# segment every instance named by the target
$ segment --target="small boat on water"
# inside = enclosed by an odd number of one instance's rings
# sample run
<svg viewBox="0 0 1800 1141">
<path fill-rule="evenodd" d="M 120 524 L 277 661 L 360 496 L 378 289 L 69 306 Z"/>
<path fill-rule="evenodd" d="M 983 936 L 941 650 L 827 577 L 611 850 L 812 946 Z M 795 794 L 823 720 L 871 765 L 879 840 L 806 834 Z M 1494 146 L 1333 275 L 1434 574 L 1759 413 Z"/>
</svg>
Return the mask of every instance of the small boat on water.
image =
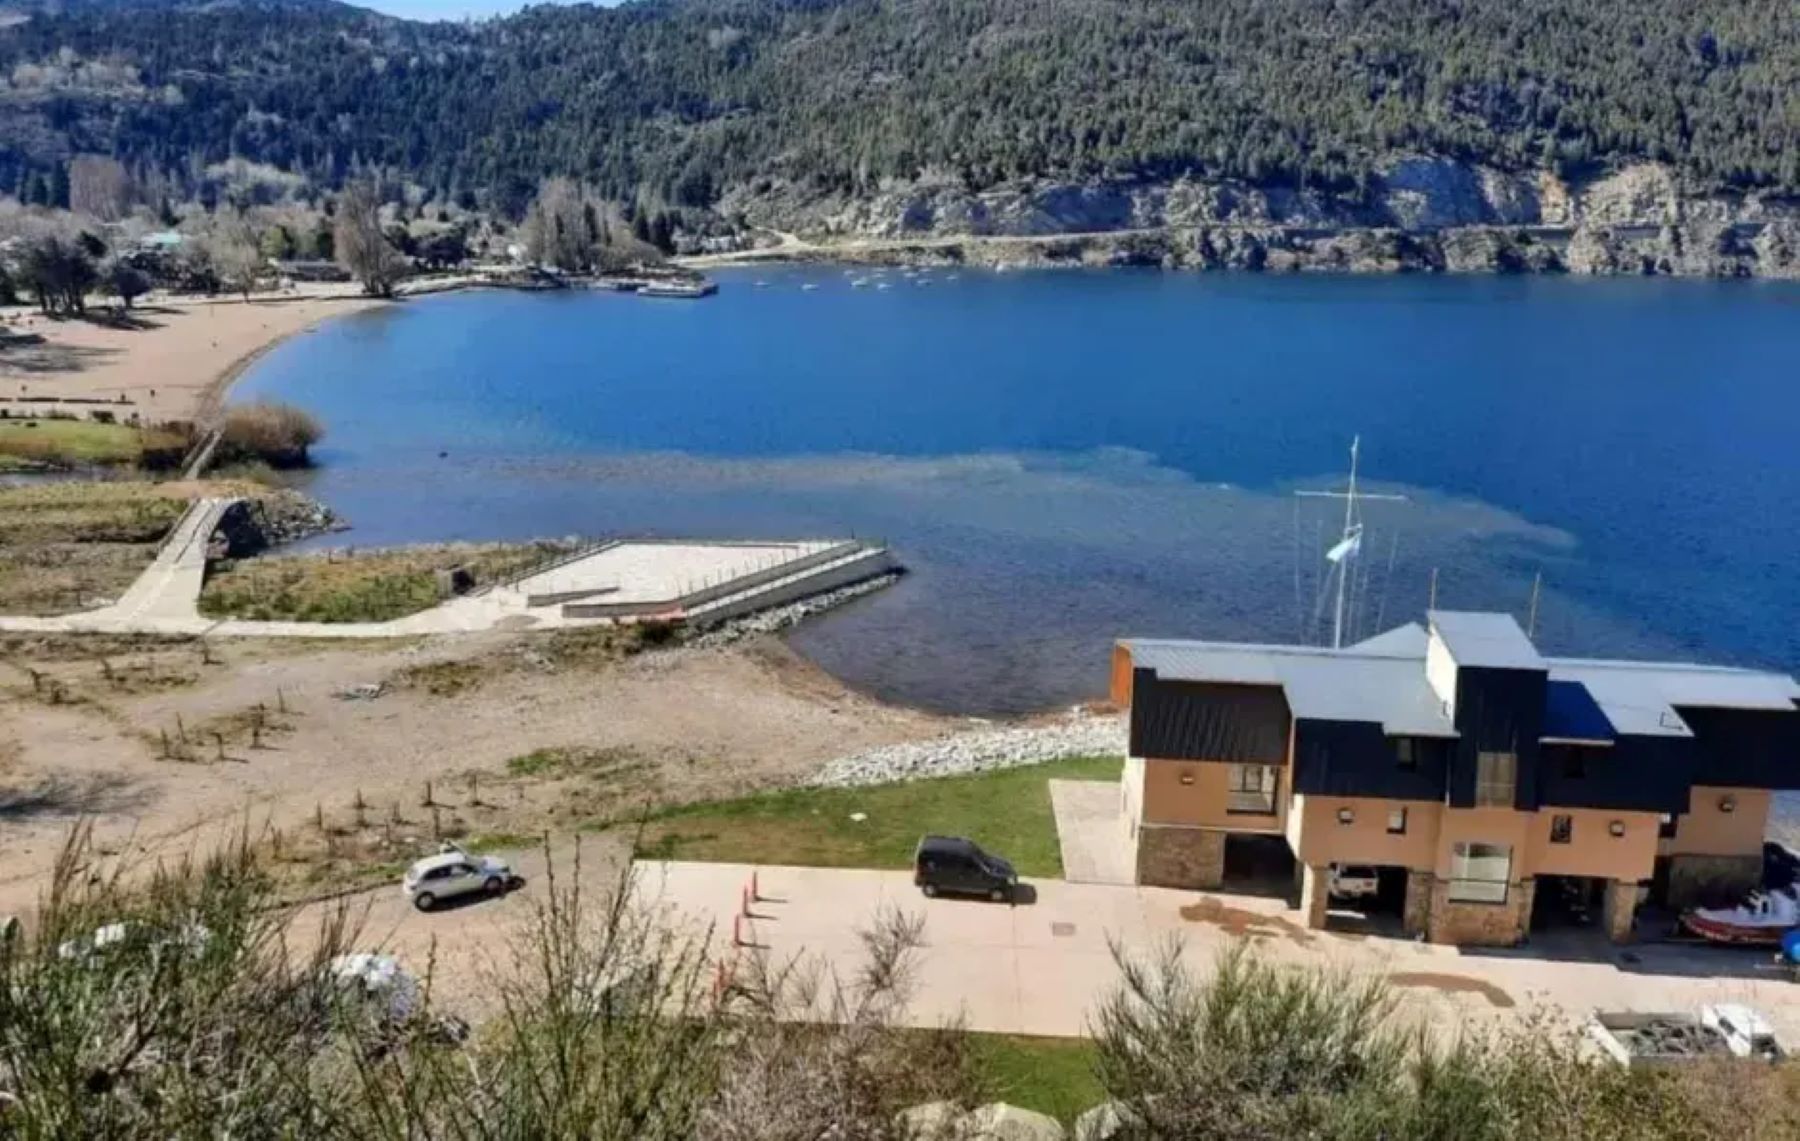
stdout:
<svg viewBox="0 0 1800 1141">
<path fill-rule="evenodd" d="M 816 290 L 820 287 L 815 283 L 809 282 L 801 285 L 801 291 L 811 291 Z"/>
<path fill-rule="evenodd" d="M 887 290 L 891 288 L 891 283 L 886 281 L 881 281 L 875 286 L 879 290 Z"/>
<path fill-rule="evenodd" d="M 717 292 L 717 284 L 707 280 L 699 281 L 653 281 L 645 284 L 638 289 L 639 296 L 688 299 L 705 297 Z"/>
<path fill-rule="evenodd" d="M 1800 896 L 1793 887 L 1751 892 L 1742 904 L 1731 908 L 1694 908 L 1681 915 L 1681 925 L 1699 937 L 1712 942 L 1743 945 L 1779 945 L 1786 934 L 1800 927 Z"/>
<path fill-rule="evenodd" d="M 868 278 L 853 278 L 850 283 L 853 288 L 861 288 L 866 287 L 869 283 Z"/>
</svg>

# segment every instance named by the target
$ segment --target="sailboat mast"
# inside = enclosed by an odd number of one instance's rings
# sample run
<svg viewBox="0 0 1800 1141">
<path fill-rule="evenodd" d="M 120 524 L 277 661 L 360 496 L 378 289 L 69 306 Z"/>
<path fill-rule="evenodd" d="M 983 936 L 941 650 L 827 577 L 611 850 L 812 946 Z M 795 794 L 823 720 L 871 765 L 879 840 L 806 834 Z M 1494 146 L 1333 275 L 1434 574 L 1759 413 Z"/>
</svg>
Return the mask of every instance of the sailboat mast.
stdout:
<svg viewBox="0 0 1800 1141">
<path fill-rule="evenodd" d="M 1339 542 L 1326 553 L 1326 559 L 1337 575 L 1331 644 L 1334 649 L 1341 649 L 1344 641 L 1346 611 L 1351 559 L 1360 554 L 1360 540 L 1363 527 L 1359 512 L 1360 502 L 1367 500 L 1405 501 L 1406 496 L 1380 493 L 1360 493 L 1358 487 L 1360 448 L 1360 434 L 1352 440 L 1350 473 L 1347 487 L 1345 491 L 1300 489 L 1293 492 L 1295 496 L 1345 500 L 1345 511 L 1342 537 Z M 1318 606 L 1323 600 L 1327 584 L 1322 582 L 1315 596 L 1315 619 Z"/>
<path fill-rule="evenodd" d="M 1338 566 L 1333 632 L 1333 649 L 1342 648 L 1346 585 L 1351 556 L 1355 553 L 1354 548 L 1346 547 L 1346 552 Z M 1351 464 L 1345 503 L 1345 518 L 1342 542 L 1347 545 L 1353 538 L 1356 486 L 1360 435 L 1353 437 L 1351 451 Z"/>
</svg>

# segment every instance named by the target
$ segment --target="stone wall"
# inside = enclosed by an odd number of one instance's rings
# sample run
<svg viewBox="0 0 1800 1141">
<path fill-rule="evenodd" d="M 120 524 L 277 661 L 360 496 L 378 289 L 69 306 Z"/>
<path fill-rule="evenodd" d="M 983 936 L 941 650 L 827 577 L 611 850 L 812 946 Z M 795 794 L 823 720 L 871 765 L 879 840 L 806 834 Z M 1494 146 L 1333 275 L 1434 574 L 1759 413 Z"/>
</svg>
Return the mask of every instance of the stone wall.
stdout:
<svg viewBox="0 0 1800 1141">
<path fill-rule="evenodd" d="M 1427 927 L 1427 939 L 1434 943 L 1475 946 L 1515 946 L 1527 936 L 1535 889 L 1535 880 L 1528 878 L 1510 885 L 1505 903 L 1481 903 L 1453 901 L 1449 898 L 1449 880 L 1436 880 L 1433 885 Z"/>
<path fill-rule="evenodd" d="M 1299 907 L 1302 912 L 1304 925 L 1309 929 L 1324 930 L 1327 924 L 1330 872 L 1329 865 L 1299 865 L 1300 892 Z"/>
<path fill-rule="evenodd" d="M 1403 915 L 1403 929 L 1407 935 L 1416 937 L 1428 935 L 1430 913 L 1435 884 L 1435 876 L 1429 871 L 1412 870 L 1407 873 Z"/>
<path fill-rule="evenodd" d="M 1633 881 L 1610 880 L 1605 887 L 1602 908 L 1602 922 L 1608 937 L 1615 943 L 1630 942 L 1634 936 L 1634 922 L 1635 912 L 1643 893 L 1641 885 Z"/>
<path fill-rule="evenodd" d="M 1226 832 L 1188 827 L 1145 824 L 1139 827 L 1137 838 L 1136 879 L 1142 885 L 1210 890 L 1219 888 L 1223 879 Z"/>
<path fill-rule="evenodd" d="M 1724 905 L 1737 902 L 1747 893 L 1760 885 L 1763 871 L 1761 855 L 1718 856 L 1689 854 L 1670 856 L 1666 905 L 1676 910 L 1699 905 Z"/>
</svg>

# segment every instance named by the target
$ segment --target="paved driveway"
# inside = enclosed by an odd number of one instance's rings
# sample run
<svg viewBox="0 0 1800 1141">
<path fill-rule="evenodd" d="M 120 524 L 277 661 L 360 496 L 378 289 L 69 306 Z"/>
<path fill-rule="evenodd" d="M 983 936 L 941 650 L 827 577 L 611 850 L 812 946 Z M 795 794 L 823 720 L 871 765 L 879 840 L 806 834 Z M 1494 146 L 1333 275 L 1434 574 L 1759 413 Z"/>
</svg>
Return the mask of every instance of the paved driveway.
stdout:
<svg viewBox="0 0 1800 1141">
<path fill-rule="evenodd" d="M 1135 871 L 1120 802 L 1120 782 L 1052 779 L 1048 781 L 1065 880 L 1074 883 L 1129 885 L 1135 883 Z"/>
<path fill-rule="evenodd" d="M 1514 1019 L 1537 1007 L 1575 1020 L 1604 1009 L 1692 1010 L 1703 1002 L 1744 1001 L 1763 1010 L 1785 1042 L 1800 1045 L 1800 988 L 1774 974 L 1762 953 L 1660 945 L 1632 948 L 1628 959 L 1590 935 L 1572 936 L 1517 951 L 1471 952 L 1373 935 L 1306 931 L 1280 900 L 1124 886 L 1035 881 L 1035 902 L 1018 905 L 920 897 L 906 872 L 639 862 L 640 889 L 690 923 L 714 925 L 726 956 L 743 889 L 755 869 L 763 897 L 743 929 L 751 954 L 816 956 L 847 976 L 862 958 L 858 935 L 885 906 L 924 916 L 924 947 L 917 961 L 910 1023 L 928 1026 L 959 1017 L 970 1029 L 1070 1037 L 1086 1032 L 1092 1010 L 1117 984 L 1110 939 L 1141 955 L 1179 938 L 1186 961 L 1203 970 L 1220 948 L 1247 939 L 1273 961 L 1386 973 L 1400 989 L 1405 1009 L 1449 1031 L 1471 1021 Z"/>
</svg>

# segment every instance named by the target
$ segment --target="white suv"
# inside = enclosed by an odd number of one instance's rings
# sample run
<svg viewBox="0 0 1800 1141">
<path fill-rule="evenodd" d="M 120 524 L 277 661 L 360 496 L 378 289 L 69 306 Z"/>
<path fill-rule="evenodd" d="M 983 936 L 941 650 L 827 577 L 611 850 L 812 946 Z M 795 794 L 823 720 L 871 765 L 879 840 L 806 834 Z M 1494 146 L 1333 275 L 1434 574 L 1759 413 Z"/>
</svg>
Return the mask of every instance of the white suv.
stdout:
<svg viewBox="0 0 1800 1141">
<path fill-rule="evenodd" d="M 474 893 L 498 896 L 513 885 L 514 875 L 509 865 L 496 857 L 471 855 L 454 846 L 446 846 L 445 850 L 416 862 L 406 872 L 402 886 L 403 892 L 420 911 L 431 911 L 440 901 Z"/>
<path fill-rule="evenodd" d="M 1362 865 L 1334 865 L 1330 869 L 1328 890 L 1330 897 L 1347 900 L 1359 900 L 1375 897 L 1379 892 L 1379 875 L 1374 867 Z"/>
</svg>

